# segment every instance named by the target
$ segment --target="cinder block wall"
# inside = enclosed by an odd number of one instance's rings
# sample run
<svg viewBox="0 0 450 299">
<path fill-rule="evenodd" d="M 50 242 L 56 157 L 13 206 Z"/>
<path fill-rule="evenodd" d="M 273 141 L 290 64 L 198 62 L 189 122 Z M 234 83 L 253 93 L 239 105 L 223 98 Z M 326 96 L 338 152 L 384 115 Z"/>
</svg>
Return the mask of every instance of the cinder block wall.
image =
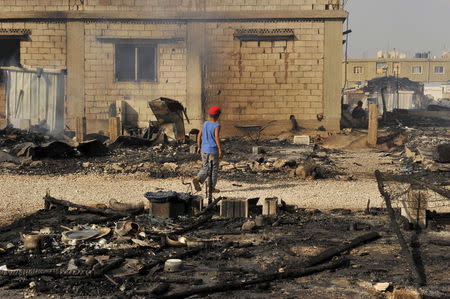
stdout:
<svg viewBox="0 0 450 299">
<path fill-rule="evenodd" d="M 20 41 L 20 62 L 23 67 L 32 67 L 30 68 L 40 67 L 50 69 L 66 69 L 66 26 L 65 22 L 0 22 L 0 29 L 26 29 L 31 31 L 28 40 Z M 0 84 L 0 118 L 6 118 L 6 92 L 4 84 Z M 0 10 L 4 10 L 2 6 Z"/>
<path fill-rule="evenodd" d="M 65 22 L 0 22 L 0 29 L 28 29 L 32 32 L 29 36 L 29 40 L 20 41 L 20 60 L 23 67 L 37 67 L 61 69 L 66 69 L 66 26 Z"/>
<path fill-rule="evenodd" d="M 185 24 L 130 23 L 85 23 L 85 109 L 87 119 L 106 119 L 110 117 L 109 112 L 117 101 L 125 101 L 127 109 L 125 121 L 131 124 L 139 124 L 144 127 L 149 121 L 155 119 L 147 105 L 147 101 L 161 97 L 174 98 L 185 104 L 186 96 L 186 46 L 184 41 L 167 43 L 160 43 L 157 47 L 157 82 L 117 82 L 115 78 L 115 45 L 110 42 L 102 42 L 98 37 L 119 38 L 137 38 L 158 39 L 183 38 L 185 34 Z"/>
<path fill-rule="evenodd" d="M 264 124 L 271 120 L 278 120 L 286 128 L 291 114 L 295 116 L 301 125 L 314 126 L 317 122 L 317 115 L 323 113 L 324 22 L 268 22 L 266 23 L 207 23 L 206 35 L 207 39 L 206 48 L 204 92 L 209 105 L 219 104 L 223 109 L 223 115 L 222 122 L 230 124 L 227 129 L 232 129 L 232 124 L 245 124 L 249 123 Z M 264 28 L 273 29 L 280 28 L 293 29 L 297 40 L 285 41 L 240 41 L 233 38 L 234 31 L 241 28 Z"/>
<path fill-rule="evenodd" d="M 191 11 L 231 11 L 272 10 L 325 10 L 325 4 L 333 4 L 342 3 L 342 0 L 83 0 L 1 0 L 1 11 L 54 11 L 77 10 L 104 11 L 151 11 L 155 12 L 170 11 L 178 11 L 182 12 Z"/>
<path fill-rule="evenodd" d="M 283 124 L 281 128 L 289 128 L 289 115 L 294 114 L 301 123 L 311 127 L 318 125 L 317 116 L 324 111 L 324 22 L 299 22 L 205 22 L 206 29 L 205 34 L 206 50 L 201 57 L 203 68 L 203 93 L 206 106 L 217 104 L 224 108 L 223 124 L 232 129 L 232 123 L 256 122 L 276 120 Z M 170 44 L 164 43 L 158 45 L 158 82 L 116 82 L 114 77 L 114 44 L 100 41 L 97 37 L 142 38 L 187 38 L 186 22 L 163 22 L 85 21 L 81 28 L 85 38 L 84 69 L 84 97 L 77 98 L 88 120 L 107 120 L 116 101 L 121 100 L 126 102 L 128 108 L 127 121 L 141 125 L 153 118 L 146 101 L 162 96 L 174 98 L 186 104 L 187 92 L 187 46 L 185 41 Z M 173 11 L 249 11 L 324 10 L 326 5 L 342 2 L 337 0 L 122 0 L 1 0 L 0 11 L 67 11 L 72 10 L 99 11 L 150 11 L 154 12 Z M 31 29 L 30 41 L 21 41 L 21 61 L 24 66 L 52 68 L 65 68 L 67 64 L 67 23 L 63 20 L 56 22 L 30 20 L 26 22 L 10 22 L 0 23 L 0 28 Z M 241 42 L 233 38 L 234 30 L 240 28 L 289 28 L 294 30 L 297 40 L 291 41 L 257 42 Z"/>
</svg>

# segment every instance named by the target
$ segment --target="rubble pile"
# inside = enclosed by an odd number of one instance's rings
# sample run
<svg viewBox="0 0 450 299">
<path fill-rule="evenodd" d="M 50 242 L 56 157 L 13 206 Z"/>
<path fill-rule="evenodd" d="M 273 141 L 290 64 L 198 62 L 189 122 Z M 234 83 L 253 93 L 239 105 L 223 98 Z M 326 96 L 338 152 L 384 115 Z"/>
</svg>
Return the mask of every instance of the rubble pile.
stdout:
<svg viewBox="0 0 450 299">
<path fill-rule="evenodd" d="M 0 284 L 3 290 L 18 290 L 26 296 L 49 295 L 132 297 L 158 296 L 162 298 L 186 298 L 193 295 L 204 295 L 225 292 L 239 296 L 269 296 L 280 289 L 294 297 L 320 293 L 327 298 L 335 295 L 359 297 L 374 294 L 382 295 L 402 291 L 410 278 L 404 270 L 405 262 L 386 251 L 395 238 L 386 222 L 385 211 L 371 208 L 367 213 L 338 209 L 325 213 L 315 210 L 310 211 L 287 205 L 282 201 L 275 199 L 248 200 L 248 216 L 244 218 L 229 214 L 221 216 L 224 206 L 218 211 L 217 205 L 229 200 L 225 198 L 218 198 L 203 210 L 194 205 L 185 215 L 173 218 L 160 218 L 154 208 L 150 216 L 142 203 L 126 204 L 112 200 L 109 205 L 82 206 L 45 195 L 45 208 L 0 230 Z M 450 265 L 449 259 L 437 259 L 435 255 L 442 252 L 426 243 L 423 260 L 430 266 L 444 268 Z M 435 283 L 430 289 L 436 295 L 448 293 L 448 284 Z M 170 196 L 183 197 L 187 195 L 165 192 L 159 198 Z M 148 193 L 147 198 L 158 199 L 157 193 Z M 295 279 L 301 277 L 301 288 Z M 358 277 L 358 284 L 354 284 L 354 277 Z M 324 283 L 332 287 L 323 289 Z"/>
<path fill-rule="evenodd" d="M 411 162 L 415 164 L 409 166 L 422 168 L 431 171 L 442 171 L 446 172 L 450 171 L 450 161 L 448 155 L 448 146 L 450 134 L 449 130 L 445 128 L 437 128 L 417 128 L 408 130 L 409 140 L 405 145 L 405 155 L 409 160 Z"/>
<path fill-rule="evenodd" d="M 364 92 L 379 92 L 383 89 L 394 90 L 406 90 L 410 91 L 411 90 L 423 94 L 423 84 L 415 81 L 412 81 L 405 77 L 403 78 L 398 78 L 394 76 L 386 76 L 382 77 L 378 77 L 368 81 L 366 86 L 363 89 Z"/>
<path fill-rule="evenodd" d="M 76 173 L 85 174 L 89 173 L 104 174 L 129 174 L 140 173 L 156 178 L 162 178 L 182 176 L 192 176 L 200 166 L 200 157 L 195 152 L 195 143 L 188 139 L 184 142 L 165 142 L 157 144 L 147 139 L 130 136 L 120 136 L 114 141 L 108 142 L 104 135 L 91 134 L 86 137 L 91 139 L 77 144 L 69 138 L 65 141 L 61 141 L 37 134 L 12 129 L 6 132 L 0 132 L 0 168 L 3 173 L 11 173 L 44 175 Z M 268 180 L 281 177 L 288 177 L 302 179 L 312 179 L 333 177 L 339 172 L 331 158 L 336 151 L 328 150 L 316 145 L 301 145 L 293 144 L 285 139 L 277 139 L 256 143 L 235 138 L 224 140 L 223 144 L 225 152 L 224 158 L 221 162 L 221 177 L 244 180 Z"/>
<path fill-rule="evenodd" d="M 448 119 L 429 116 L 422 116 L 413 114 L 406 110 L 397 109 L 392 113 L 388 113 L 388 119 L 386 123 L 387 125 L 394 126 L 398 125 L 405 126 L 412 128 L 441 128 L 450 127 L 450 120 Z"/>
</svg>

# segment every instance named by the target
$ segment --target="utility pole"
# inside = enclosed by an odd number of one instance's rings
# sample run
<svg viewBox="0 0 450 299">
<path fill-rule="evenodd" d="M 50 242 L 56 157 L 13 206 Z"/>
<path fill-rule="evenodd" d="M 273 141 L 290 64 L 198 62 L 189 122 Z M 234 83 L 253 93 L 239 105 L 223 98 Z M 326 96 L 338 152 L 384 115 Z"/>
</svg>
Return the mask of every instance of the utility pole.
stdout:
<svg viewBox="0 0 450 299">
<path fill-rule="evenodd" d="M 396 79 L 396 87 L 397 103 L 397 109 L 401 108 L 399 106 L 399 64 L 400 66 L 399 61 L 396 65 L 395 71 Z"/>
</svg>

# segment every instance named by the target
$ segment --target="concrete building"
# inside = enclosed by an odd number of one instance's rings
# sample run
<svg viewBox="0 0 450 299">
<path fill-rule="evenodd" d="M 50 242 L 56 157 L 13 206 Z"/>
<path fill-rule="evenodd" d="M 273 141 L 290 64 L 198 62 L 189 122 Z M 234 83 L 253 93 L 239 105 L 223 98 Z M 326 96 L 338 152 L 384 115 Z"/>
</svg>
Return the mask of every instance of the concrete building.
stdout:
<svg viewBox="0 0 450 299">
<path fill-rule="evenodd" d="M 450 79 L 450 58 L 377 58 L 372 59 L 349 59 L 347 65 L 343 62 L 344 81 L 345 79 L 345 73 L 347 73 L 347 87 L 351 87 L 359 82 L 368 81 L 377 77 L 390 76 L 398 76 L 402 78 L 405 77 L 413 81 L 424 83 L 447 83 Z"/>
<path fill-rule="evenodd" d="M 193 127 L 199 127 L 207 107 L 216 104 L 224 108 L 222 122 L 226 134 L 235 134 L 235 124 L 262 124 L 275 119 L 274 130 L 282 131 L 289 128 L 289 116 L 294 115 L 302 126 L 313 128 L 323 126 L 331 130 L 339 130 L 340 110 L 342 43 L 342 25 L 347 15 L 340 0 L 83 0 L 0 0 L 0 37 L 1 41 L 0 62 L 2 66 L 15 65 L 67 70 L 66 91 L 66 123 L 73 130 L 75 117 L 87 117 L 88 132 L 108 129 L 108 118 L 121 106 L 124 123 L 144 126 L 154 117 L 147 105 L 147 101 L 161 97 L 172 98 L 184 103 Z M 5 95 L 0 97 L 0 117 L 5 116 Z"/>
</svg>

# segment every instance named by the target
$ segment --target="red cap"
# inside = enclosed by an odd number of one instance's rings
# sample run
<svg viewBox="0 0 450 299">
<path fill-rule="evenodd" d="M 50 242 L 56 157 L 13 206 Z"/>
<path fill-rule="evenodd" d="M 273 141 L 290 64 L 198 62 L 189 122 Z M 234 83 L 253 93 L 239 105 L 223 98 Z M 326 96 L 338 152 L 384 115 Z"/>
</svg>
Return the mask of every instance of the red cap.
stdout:
<svg viewBox="0 0 450 299">
<path fill-rule="evenodd" d="M 209 112 L 208 111 L 209 115 L 214 116 L 218 115 L 222 112 L 221 111 L 220 107 L 216 106 L 212 106 L 214 107 L 210 107 Z"/>
</svg>

